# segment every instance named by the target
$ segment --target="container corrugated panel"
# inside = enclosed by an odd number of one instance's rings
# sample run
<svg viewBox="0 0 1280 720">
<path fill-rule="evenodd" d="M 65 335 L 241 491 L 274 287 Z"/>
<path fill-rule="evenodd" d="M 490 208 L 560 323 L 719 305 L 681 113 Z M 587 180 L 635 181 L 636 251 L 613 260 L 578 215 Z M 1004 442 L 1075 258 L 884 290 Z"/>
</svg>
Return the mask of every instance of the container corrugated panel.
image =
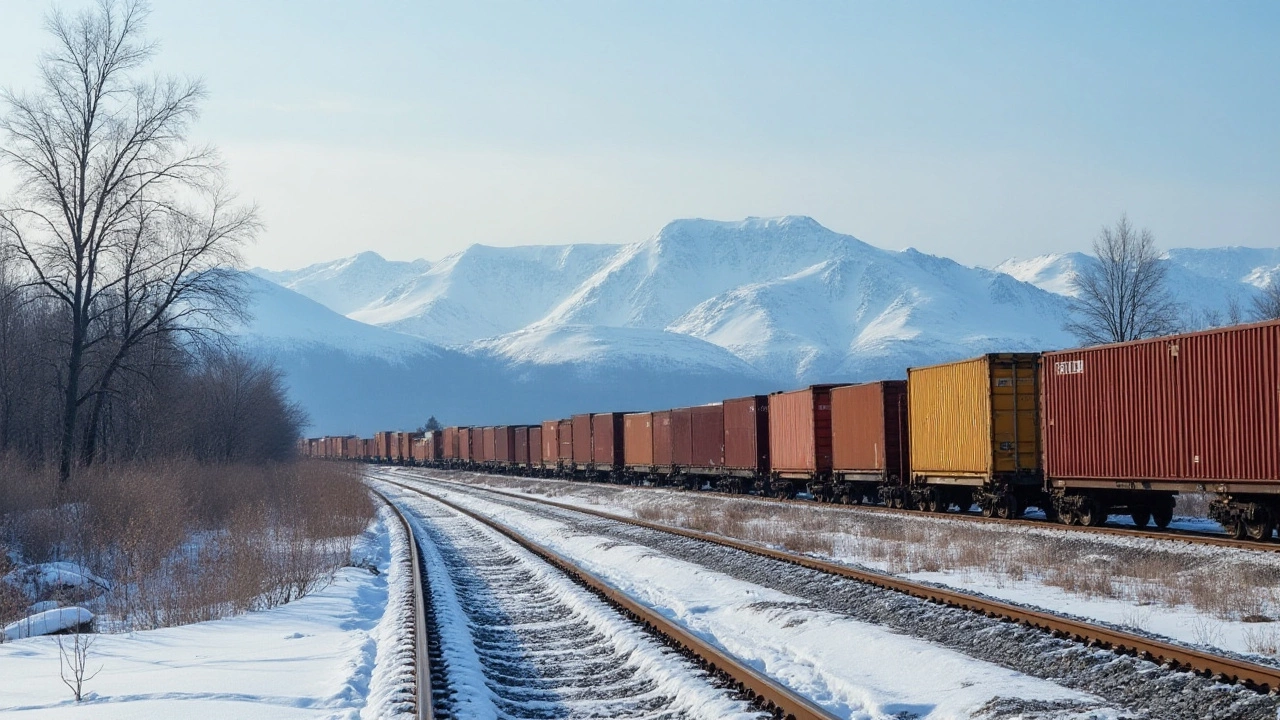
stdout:
<svg viewBox="0 0 1280 720">
<path fill-rule="evenodd" d="M 713 405 L 699 406 L 689 408 L 691 428 L 691 466 L 700 468 L 713 467 L 722 467 L 724 463 L 724 425 L 723 406 L 718 403 Z"/>
<path fill-rule="evenodd" d="M 1271 322 L 1085 349 L 1045 353 L 1043 367 L 1045 470 L 1050 479 L 1148 480 L 1265 483 L 1280 482 L 1280 322 Z"/>
<path fill-rule="evenodd" d="M 517 426 L 513 428 L 512 435 L 513 446 L 511 453 L 511 460 L 517 465 L 527 465 L 529 462 L 529 432 L 530 428 L 527 426 Z"/>
<path fill-rule="evenodd" d="M 624 464 L 628 466 L 650 466 L 654 464 L 654 450 L 653 413 L 628 413 L 624 419 L 624 437 L 625 441 Z"/>
<path fill-rule="evenodd" d="M 673 450 L 671 411 L 658 411 L 653 413 L 653 465 L 666 467 L 672 465 L 672 448 Z"/>
<path fill-rule="evenodd" d="M 475 429 L 468 427 L 460 427 L 458 433 L 459 447 L 457 459 L 468 462 L 473 460 L 473 448 L 474 450 L 473 436 L 475 433 Z"/>
<path fill-rule="evenodd" d="M 769 469 L 768 416 L 768 396 L 750 396 L 723 401 L 724 429 L 725 467 L 735 470 L 751 470 L 761 473 L 767 473 Z"/>
<path fill-rule="evenodd" d="M 497 459 L 498 443 L 498 428 L 489 427 L 484 429 L 480 437 L 484 437 L 484 450 L 481 450 L 479 460 L 482 462 L 492 462 Z"/>
<path fill-rule="evenodd" d="M 555 420 L 543 421 L 541 430 L 542 450 L 542 461 L 549 465 L 554 465 L 559 458 L 559 437 L 558 433 L 559 425 L 559 421 Z"/>
<path fill-rule="evenodd" d="M 560 463 L 565 464 L 570 464 L 574 462 L 574 425 L 571 419 L 558 421 L 558 458 Z"/>
<path fill-rule="evenodd" d="M 514 428 L 511 426 L 497 426 L 494 430 L 495 435 L 494 460 L 500 463 L 512 463 L 514 460 L 514 438 L 513 440 Z"/>
<path fill-rule="evenodd" d="M 990 476 L 994 474 L 1038 472 L 1041 460 L 1040 447 L 1038 372 L 1039 353 L 1002 353 L 987 355 L 964 361 L 908 370 L 908 417 L 911 472 L 916 475 Z"/>
<path fill-rule="evenodd" d="M 592 448 L 591 414 L 578 414 L 571 417 L 573 429 L 573 459 L 576 464 L 585 464 L 591 462 Z"/>
<path fill-rule="evenodd" d="M 592 414 L 592 460 L 598 469 L 611 468 L 621 468 L 624 462 L 625 446 L 624 417 L 625 413 L 612 412 Z"/>
<path fill-rule="evenodd" d="M 442 459 L 456 459 L 458 452 L 458 435 L 457 428 L 452 426 L 444 428 L 443 432 Z"/>
<path fill-rule="evenodd" d="M 540 465 L 543 461 L 543 438 L 544 428 L 541 426 L 529 426 L 528 453 L 528 461 L 530 465 Z"/>
<path fill-rule="evenodd" d="M 671 409 L 671 458 L 672 464 L 682 467 L 687 467 L 691 465 L 693 460 L 692 443 L 692 413 L 690 408 Z"/>
<path fill-rule="evenodd" d="M 813 474 L 830 472 L 832 468 L 831 404 L 830 395 L 833 385 L 817 385 L 801 390 L 770 394 L 769 399 L 769 427 L 770 459 L 772 471 L 786 473 L 809 473 Z"/>
</svg>

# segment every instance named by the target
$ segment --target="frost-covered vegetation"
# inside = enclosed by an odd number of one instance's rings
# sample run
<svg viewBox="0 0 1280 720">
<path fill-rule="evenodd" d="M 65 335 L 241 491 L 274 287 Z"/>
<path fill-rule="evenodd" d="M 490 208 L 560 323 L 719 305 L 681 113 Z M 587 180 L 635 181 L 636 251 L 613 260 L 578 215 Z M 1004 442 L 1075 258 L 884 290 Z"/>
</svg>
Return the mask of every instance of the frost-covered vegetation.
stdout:
<svg viewBox="0 0 1280 720">
<path fill-rule="evenodd" d="M 58 606 L 83 606 L 98 614 L 98 629 L 136 630 L 210 620 L 249 610 L 273 607 L 302 596 L 325 584 L 336 570 L 349 562 L 352 541 L 373 519 L 373 504 L 359 479 L 338 465 L 305 462 L 263 465 L 203 464 L 182 460 L 97 465 L 63 486 L 52 470 L 34 470 L 10 459 L 0 470 L 0 555 L 0 625 L 8 624 L 40 610 Z"/>
</svg>

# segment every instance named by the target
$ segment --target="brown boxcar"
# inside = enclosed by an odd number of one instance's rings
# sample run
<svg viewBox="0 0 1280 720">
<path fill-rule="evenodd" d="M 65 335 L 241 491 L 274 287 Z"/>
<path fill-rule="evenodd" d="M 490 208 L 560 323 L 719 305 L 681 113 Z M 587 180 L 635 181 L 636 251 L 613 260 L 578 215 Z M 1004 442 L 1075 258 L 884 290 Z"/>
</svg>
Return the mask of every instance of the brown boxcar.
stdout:
<svg viewBox="0 0 1280 720">
<path fill-rule="evenodd" d="M 558 421 L 557 430 L 558 463 L 563 468 L 572 469 L 575 460 L 574 451 L 574 425 L 572 419 L 566 419 Z"/>
<path fill-rule="evenodd" d="M 1209 490 L 1221 496 L 1210 507 L 1211 515 L 1235 534 L 1269 538 L 1280 513 L 1280 340 L 1280 320 L 1091 348 L 1045 353 L 1042 364 L 1044 470 L 1062 520 L 1097 524 L 1109 512 L 1127 512 L 1142 526 L 1153 517 L 1161 527 L 1171 520 L 1173 492 Z"/>
<path fill-rule="evenodd" d="M 475 442 L 475 436 L 479 428 L 461 427 L 458 430 L 458 460 L 467 463 L 474 461 L 473 453 L 475 446 L 480 443 Z"/>
<path fill-rule="evenodd" d="M 906 383 L 902 381 L 885 381 L 833 388 L 831 392 L 832 436 L 832 477 L 830 482 L 809 489 L 819 499 L 848 502 L 883 499 L 889 505 L 904 506 L 911 495 L 907 482 L 909 476 Z M 937 494 L 923 493 L 919 499 L 928 508 L 928 498 Z M 940 509 L 936 502 L 932 509 Z"/>
<path fill-rule="evenodd" d="M 511 462 L 518 466 L 525 466 L 529 464 L 529 426 L 516 426 L 512 428 L 512 437 Z"/>
<path fill-rule="evenodd" d="M 495 435 L 494 460 L 498 463 L 504 465 L 512 464 L 515 460 L 514 455 L 514 434 L 515 428 L 512 426 L 497 426 L 494 431 Z"/>
<path fill-rule="evenodd" d="M 542 421 L 541 430 L 542 462 L 545 467 L 553 467 L 557 464 L 559 457 L 559 421 L 555 420 Z"/>
<path fill-rule="evenodd" d="M 442 460 L 443 454 L 443 432 L 439 430 L 427 433 L 427 437 L 429 441 L 427 452 L 427 459 L 432 462 Z"/>
<path fill-rule="evenodd" d="M 801 390 L 774 393 L 769 396 L 769 435 L 771 472 L 779 477 L 810 478 L 830 476 L 832 469 L 831 391 L 836 385 L 815 385 Z"/>
<path fill-rule="evenodd" d="M 444 428 L 441 452 L 441 459 L 446 460 L 455 460 L 458 456 L 458 428 L 451 426 Z"/>
<path fill-rule="evenodd" d="M 572 458 L 575 467 L 584 468 L 591 462 L 592 448 L 591 414 L 578 414 L 571 417 L 572 429 L 572 447 L 573 451 Z"/>
<path fill-rule="evenodd" d="M 621 470 L 624 464 L 625 448 L 624 413 L 618 412 L 592 414 L 591 418 L 592 436 L 592 461 L 597 471 Z"/>
<path fill-rule="evenodd" d="M 672 454 L 673 449 L 671 411 L 655 411 L 653 415 L 653 463 L 656 468 L 668 469 L 673 465 Z"/>
<path fill-rule="evenodd" d="M 692 443 L 692 413 L 690 408 L 680 408 L 670 410 L 671 464 L 676 467 L 685 468 L 690 466 L 693 460 Z"/>
<path fill-rule="evenodd" d="M 543 457 L 542 452 L 544 448 L 543 437 L 544 427 L 537 425 L 528 427 L 528 465 L 532 467 L 540 467 L 543 463 Z"/>
<path fill-rule="evenodd" d="M 1040 430 L 1039 353 L 994 353 L 963 361 L 908 370 L 909 464 L 913 484 L 933 486 L 928 498 L 938 497 L 944 506 L 954 503 L 964 508 L 976 502 L 985 514 L 1018 515 L 1025 506 L 1043 503 Z"/>
<path fill-rule="evenodd" d="M 480 462 L 492 462 L 498 459 L 498 429 L 491 426 L 484 429 L 484 455 L 480 456 Z"/>
<path fill-rule="evenodd" d="M 375 432 L 376 457 L 373 459 L 385 462 L 390 460 L 392 456 L 391 443 L 391 432 L 387 431 Z"/>
<path fill-rule="evenodd" d="M 740 398 L 725 400 L 723 404 L 724 420 L 725 468 L 731 474 L 750 476 L 764 476 L 770 472 L 768 430 L 768 396 L 757 395 Z"/>
<path fill-rule="evenodd" d="M 646 472 L 654 464 L 653 421 L 654 414 L 647 412 L 626 414 L 624 420 L 624 465 L 629 468 L 636 468 Z"/>
<path fill-rule="evenodd" d="M 688 409 L 690 414 L 690 429 L 691 441 L 690 445 L 691 461 L 689 466 L 699 472 L 710 473 L 717 472 L 724 464 L 724 425 L 723 406 L 719 403 L 711 405 L 697 406 Z"/>
</svg>

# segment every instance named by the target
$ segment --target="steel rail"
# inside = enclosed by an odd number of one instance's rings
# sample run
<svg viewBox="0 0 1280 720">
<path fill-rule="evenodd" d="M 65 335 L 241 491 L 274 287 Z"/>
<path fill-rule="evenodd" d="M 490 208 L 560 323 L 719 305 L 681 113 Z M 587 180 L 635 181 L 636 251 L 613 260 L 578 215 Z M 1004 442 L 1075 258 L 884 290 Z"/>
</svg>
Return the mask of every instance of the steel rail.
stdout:
<svg viewBox="0 0 1280 720">
<path fill-rule="evenodd" d="M 562 555 L 531 540 L 509 527 L 422 489 L 380 477 L 383 482 L 423 495 L 496 531 L 560 570 L 624 613 L 643 627 L 659 634 L 693 657 L 713 675 L 723 678 L 764 710 L 787 720 L 835 720 L 836 716 L 765 675 L 747 666 L 730 655 L 660 614 L 636 601 Z"/>
<path fill-rule="evenodd" d="M 1098 534 L 1161 540 L 1171 540 L 1236 549 L 1278 553 L 1280 549 L 1280 541 L 1238 540 L 1228 535 L 1177 529 L 1156 530 L 1109 526 L 1080 526 L 1035 519 L 986 517 L 968 512 L 938 512 L 873 505 L 830 503 L 813 500 L 776 498 L 767 496 L 731 493 L 718 490 L 696 490 L 691 492 L 729 498 L 793 505 L 811 505 L 844 512 L 865 512 L 900 515 L 910 517 L 924 517 L 1040 529 L 1058 530 L 1088 534 Z M 521 474 L 499 474 L 485 471 L 437 468 L 422 466 L 388 465 L 384 467 L 400 467 L 447 472 L 463 472 L 555 482 L 583 483 L 561 478 L 550 478 Z M 643 490 L 668 491 L 681 489 L 673 486 L 618 485 Z"/>
<path fill-rule="evenodd" d="M 1280 692 L 1280 669 L 1213 654 L 1117 630 L 951 589 L 946 589 L 874 572 L 849 567 L 722 536 L 631 518 L 597 510 L 491 488 L 477 488 L 487 492 L 724 546 L 906 594 L 932 602 L 951 606 L 1039 629 L 1055 636 L 1094 646 L 1107 648 L 1119 654 L 1139 656 L 1177 670 L 1189 671 L 1224 682 L 1235 683 L 1263 692 Z M 436 481 L 469 489 L 477 487 L 432 477 Z"/>
<path fill-rule="evenodd" d="M 411 580 L 413 587 L 413 634 L 414 652 L 413 656 L 415 679 L 414 695 L 415 717 L 419 720 L 434 720 L 434 712 L 431 687 L 431 674 L 427 632 L 423 576 L 419 548 L 410 523 L 398 506 L 379 490 L 370 488 L 372 492 L 382 499 L 392 510 L 404 530 L 409 549 L 409 560 L 411 567 Z"/>
</svg>

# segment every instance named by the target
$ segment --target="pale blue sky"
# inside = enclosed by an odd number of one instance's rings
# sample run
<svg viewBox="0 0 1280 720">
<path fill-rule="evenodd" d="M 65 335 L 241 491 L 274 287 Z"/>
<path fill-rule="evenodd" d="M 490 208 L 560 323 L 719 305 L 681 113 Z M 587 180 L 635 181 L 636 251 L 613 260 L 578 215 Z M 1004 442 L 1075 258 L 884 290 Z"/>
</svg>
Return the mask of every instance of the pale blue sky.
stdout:
<svg viewBox="0 0 1280 720">
<path fill-rule="evenodd" d="M 155 0 L 150 31 L 163 45 L 157 68 L 206 78 L 211 95 L 197 133 L 222 147 L 240 193 L 261 203 L 269 229 L 247 254 L 249 262 L 282 269 L 374 248 L 390 258 L 438 257 L 473 243 L 631 242 L 649 236 L 671 218 L 801 214 L 885 248 L 915 247 L 973 264 L 991 264 L 1012 255 L 1085 249 L 1099 227 L 1126 211 L 1164 246 L 1280 246 L 1280 2 L 877 2 L 562 2 L 528 3 L 312 2 Z M 0 84 L 28 84 L 47 2 L 0 0 Z"/>
</svg>

